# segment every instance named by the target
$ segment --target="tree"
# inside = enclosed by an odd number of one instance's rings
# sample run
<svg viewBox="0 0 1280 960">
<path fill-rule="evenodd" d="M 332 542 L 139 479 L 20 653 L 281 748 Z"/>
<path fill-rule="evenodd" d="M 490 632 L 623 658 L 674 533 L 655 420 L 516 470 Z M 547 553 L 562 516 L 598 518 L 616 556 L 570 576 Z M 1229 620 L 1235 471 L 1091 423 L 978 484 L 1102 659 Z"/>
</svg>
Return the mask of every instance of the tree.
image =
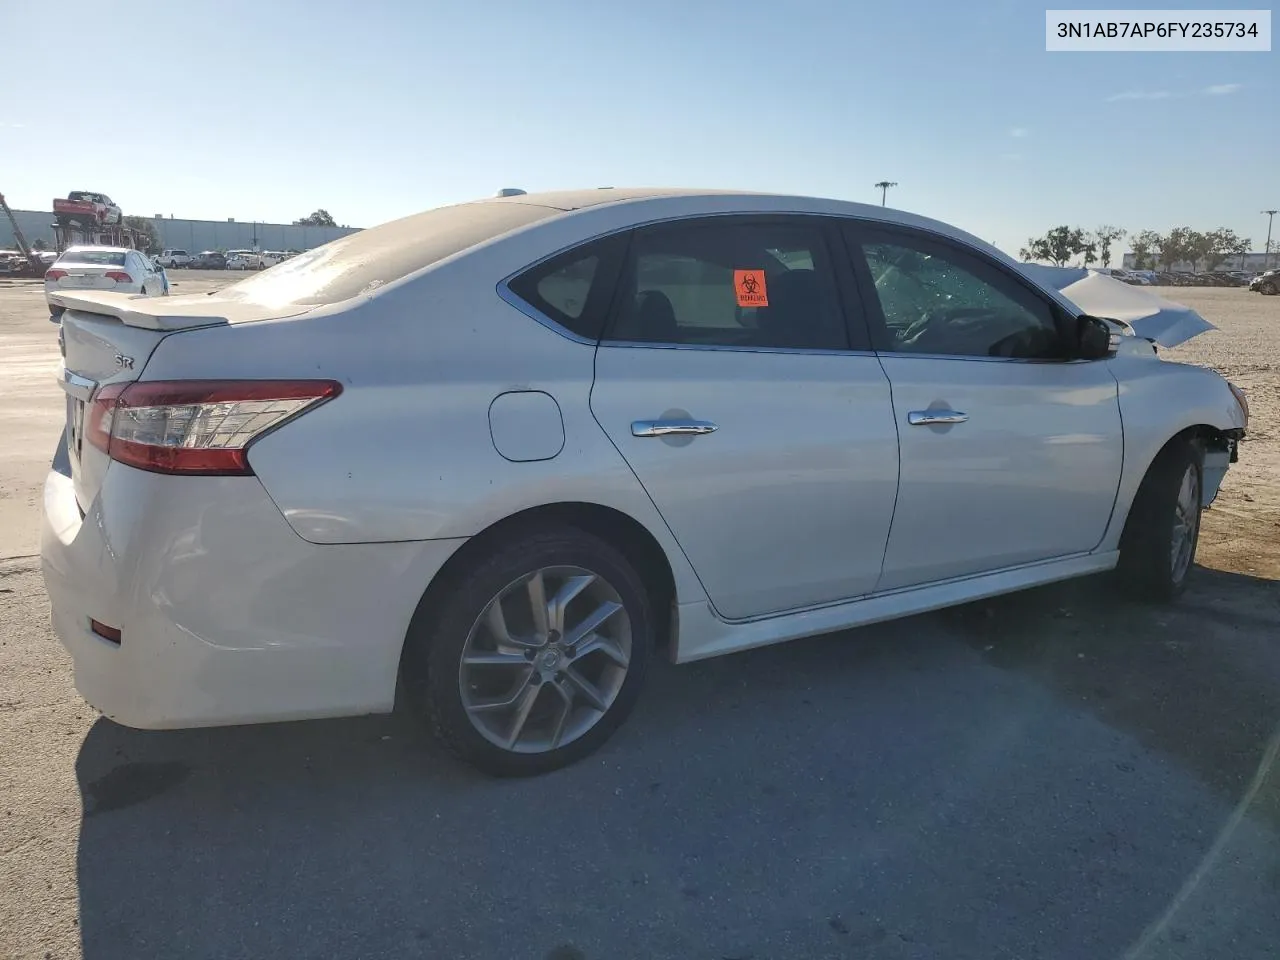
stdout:
<svg viewBox="0 0 1280 960">
<path fill-rule="evenodd" d="M 1240 256 L 1240 269 L 1244 270 L 1245 258 L 1252 248 L 1252 243 L 1251 238 L 1243 238 L 1233 235 L 1234 239 L 1232 240 L 1228 251 L 1231 256 Z"/>
<path fill-rule="evenodd" d="M 1199 263 L 1210 261 L 1214 250 L 1214 239 L 1211 233 L 1204 233 L 1190 229 L 1185 242 L 1188 255 L 1187 259 L 1191 261 L 1193 270 L 1199 269 Z"/>
<path fill-rule="evenodd" d="M 308 226 L 333 227 L 337 225 L 335 221 L 326 209 L 320 208 L 315 211 L 307 217 L 294 221 L 294 225 Z"/>
<path fill-rule="evenodd" d="M 1127 235 L 1127 230 L 1109 225 L 1102 225 L 1095 229 L 1092 235 L 1098 254 L 1098 259 L 1102 266 L 1109 266 L 1111 258 L 1111 244 Z"/>
<path fill-rule="evenodd" d="M 1155 252 L 1161 249 L 1161 236 L 1153 230 L 1144 230 L 1132 235 L 1131 243 L 1134 260 L 1133 268 L 1138 270 L 1149 269 L 1155 265 Z"/>
<path fill-rule="evenodd" d="M 1250 243 L 1248 239 L 1243 240 L 1229 228 L 1220 228 L 1207 234 L 1210 241 L 1210 248 L 1206 258 L 1206 270 L 1215 271 L 1229 256 L 1237 256 L 1249 252 Z"/>
<path fill-rule="evenodd" d="M 1159 251 L 1158 262 L 1163 265 L 1167 271 L 1171 272 L 1175 263 L 1193 259 L 1200 248 L 1201 236 L 1190 228 L 1185 226 L 1172 229 L 1168 234 L 1160 236 L 1158 245 Z"/>
<path fill-rule="evenodd" d="M 135 216 L 125 216 L 124 225 L 138 234 L 139 249 L 148 254 L 160 254 L 163 249 L 163 244 L 153 221 L 147 218 Z"/>
<path fill-rule="evenodd" d="M 1063 225 L 1050 229 L 1044 237 L 1028 239 L 1028 246 L 1020 250 L 1020 256 L 1025 260 L 1044 260 L 1060 267 L 1065 265 L 1074 255 L 1086 253 L 1090 247 L 1085 238 L 1084 232 L 1079 228 L 1073 228 Z"/>
</svg>

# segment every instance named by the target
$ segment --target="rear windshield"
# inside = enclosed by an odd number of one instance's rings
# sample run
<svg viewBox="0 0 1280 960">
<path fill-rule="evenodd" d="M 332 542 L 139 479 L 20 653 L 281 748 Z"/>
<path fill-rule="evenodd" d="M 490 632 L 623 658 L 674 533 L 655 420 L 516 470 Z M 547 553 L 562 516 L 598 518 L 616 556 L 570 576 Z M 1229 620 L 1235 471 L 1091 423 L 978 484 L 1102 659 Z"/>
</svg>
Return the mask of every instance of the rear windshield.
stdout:
<svg viewBox="0 0 1280 960">
<path fill-rule="evenodd" d="M 122 266 L 125 262 L 125 254 L 121 252 L 116 252 L 85 250 L 68 250 L 56 261 L 61 264 L 74 264 L 98 266 Z"/>
<path fill-rule="evenodd" d="M 219 295 L 274 306 L 288 304 L 314 305 L 340 302 L 404 277 L 431 264 L 500 235 L 563 212 L 553 208 L 499 201 L 481 201 L 439 208 L 355 233 L 290 258 L 269 270 L 223 289 Z"/>
</svg>

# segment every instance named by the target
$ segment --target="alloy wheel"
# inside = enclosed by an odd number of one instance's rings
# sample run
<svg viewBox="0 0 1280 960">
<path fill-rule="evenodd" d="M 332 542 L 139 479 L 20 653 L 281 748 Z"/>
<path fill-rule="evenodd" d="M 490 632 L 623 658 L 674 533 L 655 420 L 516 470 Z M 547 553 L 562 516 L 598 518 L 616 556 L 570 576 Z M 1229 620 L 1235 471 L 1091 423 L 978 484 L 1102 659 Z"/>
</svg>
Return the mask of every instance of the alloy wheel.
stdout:
<svg viewBox="0 0 1280 960">
<path fill-rule="evenodd" d="M 581 737 L 606 715 L 622 688 L 632 656 L 631 622 L 616 589 L 598 574 L 574 565 L 541 568 L 512 582 L 491 599 L 473 625 L 463 649 L 458 676 L 463 707 L 473 727 L 490 742 L 509 752 L 540 753 L 555 750 Z"/>
<path fill-rule="evenodd" d="M 1198 530 L 1200 490 L 1199 473 L 1194 463 L 1189 463 L 1183 475 L 1176 500 L 1170 547 L 1171 553 L 1171 573 L 1174 581 L 1179 582 L 1184 578 L 1190 566 Z"/>
</svg>

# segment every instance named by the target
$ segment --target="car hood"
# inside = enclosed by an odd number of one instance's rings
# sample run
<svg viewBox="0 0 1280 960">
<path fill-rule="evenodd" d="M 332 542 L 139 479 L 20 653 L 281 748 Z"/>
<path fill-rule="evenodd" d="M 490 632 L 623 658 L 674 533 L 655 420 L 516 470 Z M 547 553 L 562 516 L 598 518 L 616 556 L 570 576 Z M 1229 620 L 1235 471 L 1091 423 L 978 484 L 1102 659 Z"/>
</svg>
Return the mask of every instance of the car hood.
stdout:
<svg viewBox="0 0 1280 960">
<path fill-rule="evenodd" d="M 1176 346 L 1216 327 L 1190 308 L 1167 300 L 1142 288 L 1081 268 L 1058 267 L 1021 263 L 1018 268 L 1036 284 L 1057 291 L 1086 314 L 1122 321 L 1131 328 L 1136 336 L 1150 340 L 1166 348 Z"/>
</svg>

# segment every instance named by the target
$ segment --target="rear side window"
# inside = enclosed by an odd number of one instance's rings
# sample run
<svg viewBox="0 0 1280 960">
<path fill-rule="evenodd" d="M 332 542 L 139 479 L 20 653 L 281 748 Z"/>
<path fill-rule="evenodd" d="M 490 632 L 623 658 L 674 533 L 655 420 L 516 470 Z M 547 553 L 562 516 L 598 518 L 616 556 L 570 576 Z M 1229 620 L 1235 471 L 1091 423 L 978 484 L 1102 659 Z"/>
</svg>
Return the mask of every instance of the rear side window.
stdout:
<svg viewBox="0 0 1280 960">
<path fill-rule="evenodd" d="M 599 340 L 627 240 L 625 233 L 591 242 L 538 264 L 509 282 L 511 291 L 531 306 L 569 331 L 584 339 Z"/>
<path fill-rule="evenodd" d="M 848 350 L 850 346 L 823 231 L 815 222 L 792 218 L 764 222 L 720 217 L 638 230 L 632 244 L 609 340 L 723 347 L 828 350 Z"/>
</svg>

